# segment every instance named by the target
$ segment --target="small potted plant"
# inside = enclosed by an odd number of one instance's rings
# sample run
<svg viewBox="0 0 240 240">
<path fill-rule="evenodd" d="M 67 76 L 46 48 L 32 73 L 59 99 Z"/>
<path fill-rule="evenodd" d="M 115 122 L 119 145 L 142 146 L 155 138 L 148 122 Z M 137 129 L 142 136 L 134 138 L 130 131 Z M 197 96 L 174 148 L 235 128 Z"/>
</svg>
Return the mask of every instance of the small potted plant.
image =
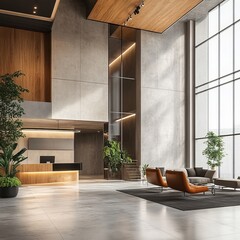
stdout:
<svg viewBox="0 0 240 240">
<path fill-rule="evenodd" d="M 207 141 L 206 141 L 203 143 L 207 145 L 206 148 L 202 151 L 203 155 L 207 155 L 206 156 L 208 160 L 207 163 L 213 171 L 217 169 L 215 168 L 221 166 L 222 162 L 222 158 L 225 156 L 224 149 L 224 143 L 222 137 L 217 136 L 214 132 L 211 131 L 207 133 Z"/>
<path fill-rule="evenodd" d="M 149 164 L 144 164 L 142 167 L 142 175 L 144 179 L 145 181 L 146 179 L 146 170 L 149 166 Z"/>
<path fill-rule="evenodd" d="M 121 174 L 120 172 L 121 168 L 124 163 L 130 163 L 133 161 L 132 160 L 126 151 L 121 149 L 120 147 L 120 143 L 114 140 L 110 140 L 112 141 L 107 141 L 104 147 L 103 152 L 105 162 L 108 167 L 110 178 L 121 178 Z"/>
<path fill-rule="evenodd" d="M 17 169 L 21 162 L 28 158 L 21 155 L 28 149 L 24 148 L 20 150 L 20 151 L 15 154 L 13 154 L 13 153 L 17 146 L 17 143 L 13 143 L 15 144 L 5 146 L 0 154 L 0 166 L 1 170 L 0 179 L 0 197 L 13 197 L 17 196 L 18 192 L 18 188 L 21 184 L 20 180 L 16 177 L 16 175 L 18 171 Z"/>
<path fill-rule="evenodd" d="M 16 153 L 14 153 L 17 146 L 17 142 L 20 137 L 25 137 L 21 130 L 22 124 L 21 118 L 24 113 L 24 109 L 20 106 L 23 101 L 21 94 L 29 91 L 15 83 L 14 79 L 23 75 L 20 71 L 18 71 L 11 74 L 7 74 L 0 77 L 0 197 L 15 197 L 18 192 L 18 187 L 21 183 L 19 179 L 16 176 L 18 171 L 17 169 L 21 162 L 27 158 L 22 155 L 26 151 L 26 147 L 22 149 Z"/>
</svg>

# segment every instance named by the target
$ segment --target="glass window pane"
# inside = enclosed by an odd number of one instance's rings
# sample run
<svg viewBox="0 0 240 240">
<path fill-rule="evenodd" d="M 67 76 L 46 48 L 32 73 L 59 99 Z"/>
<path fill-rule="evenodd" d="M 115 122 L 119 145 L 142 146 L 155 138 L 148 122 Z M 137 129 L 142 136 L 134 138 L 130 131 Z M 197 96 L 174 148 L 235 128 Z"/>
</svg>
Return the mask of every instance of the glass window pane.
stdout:
<svg viewBox="0 0 240 240">
<path fill-rule="evenodd" d="M 218 78 L 218 61 L 219 57 L 218 52 L 218 36 L 215 37 L 209 40 L 209 81 L 213 80 Z"/>
<path fill-rule="evenodd" d="M 196 86 L 198 86 L 204 83 L 208 82 L 208 43 L 205 43 L 196 48 Z"/>
<path fill-rule="evenodd" d="M 220 6 L 220 30 L 224 29 L 225 28 L 233 23 L 233 0 L 226 0 L 228 1 L 224 1 Z"/>
<path fill-rule="evenodd" d="M 207 140 L 206 139 L 202 139 L 200 140 L 196 140 L 196 147 L 195 156 L 196 154 L 195 159 L 196 159 L 195 163 L 195 166 L 198 167 L 208 168 L 207 161 L 207 160 L 206 156 L 202 154 L 203 151 L 206 147 L 207 146 L 203 143 Z"/>
<path fill-rule="evenodd" d="M 197 93 L 208 89 L 208 87 L 209 89 L 208 84 L 204 84 L 206 85 L 202 85 L 201 87 L 197 87 L 195 91 Z"/>
<path fill-rule="evenodd" d="M 220 76 L 223 76 L 233 72 L 233 28 L 231 27 L 221 33 L 220 36 Z"/>
<path fill-rule="evenodd" d="M 240 72 L 238 72 L 234 74 L 234 79 L 239 79 L 240 77 Z"/>
<path fill-rule="evenodd" d="M 233 74 L 232 74 L 228 76 L 220 79 L 220 84 L 223 84 L 233 80 Z"/>
<path fill-rule="evenodd" d="M 217 33 L 219 29 L 219 22 L 218 24 L 219 16 L 219 7 L 214 8 L 212 11 L 209 12 L 209 37 L 210 37 Z"/>
<path fill-rule="evenodd" d="M 240 107 L 239 109 L 240 103 L 240 80 L 236 80 L 238 81 L 235 81 L 235 133 L 240 133 Z"/>
<path fill-rule="evenodd" d="M 121 80 L 122 82 L 121 78 L 113 77 L 111 79 L 111 90 L 112 94 L 111 97 L 111 112 L 121 112 Z"/>
<path fill-rule="evenodd" d="M 208 131 L 208 91 L 201 93 L 196 95 L 196 137 L 198 138 L 205 137 Z"/>
<path fill-rule="evenodd" d="M 197 45 L 204 41 L 208 38 L 208 16 L 204 18 L 197 21 L 195 27 L 195 45 Z"/>
<path fill-rule="evenodd" d="M 224 143 L 224 147 L 226 155 L 222 160 L 222 164 L 220 168 L 220 176 L 221 178 L 232 179 L 233 177 L 233 138 L 232 136 L 230 137 L 224 137 L 223 139 Z"/>
<path fill-rule="evenodd" d="M 235 21 L 239 20 L 240 18 L 240 1 L 239 0 L 235 0 Z"/>
<path fill-rule="evenodd" d="M 234 48 L 235 60 L 235 65 L 234 67 L 235 71 L 240 70 L 240 22 L 238 22 L 235 26 L 235 44 Z M 239 1 L 240 3 L 240 0 Z"/>
<path fill-rule="evenodd" d="M 220 81 L 216 80 L 208 84 L 210 89 L 211 88 L 218 86 L 218 82 Z"/>
<path fill-rule="evenodd" d="M 218 102 L 218 89 L 220 88 L 215 88 L 210 90 L 209 91 L 209 131 L 213 131 L 214 133 L 218 134 Z"/>
<path fill-rule="evenodd" d="M 240 177 L 240 136 L 238 135 L 236 135 L 235 138 L 235 176 L 234 176 L 235 178 Z"/>
<path fill-rule="evenodd" d="M 225 85 L 222 85 L 220 88 L 220 134 L 229 134 L 233 133 L 233 84 L 232 82 Z"/>
</svg>

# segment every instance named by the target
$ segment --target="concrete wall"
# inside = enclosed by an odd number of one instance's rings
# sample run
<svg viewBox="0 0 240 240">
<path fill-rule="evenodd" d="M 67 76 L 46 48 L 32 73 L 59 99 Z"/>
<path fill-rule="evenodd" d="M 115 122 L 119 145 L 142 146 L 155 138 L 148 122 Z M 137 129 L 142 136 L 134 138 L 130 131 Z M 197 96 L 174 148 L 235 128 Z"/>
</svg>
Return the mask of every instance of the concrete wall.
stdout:
<svg viewBox="0 0 240 240">
<path fill-rule="evenodd" d="M 83 1 L 73 0 L 61 0 L 52 29 L 52 117 L 58 119 L 68 119 L 98 121 L 108 121 L 108 28 L 107 24 L 100 23 L 86 20 L 85 7 Z"/>
<path fill-rule="evenodd" d="M 184 109 L 185 56 L 185 29 L 183 23 L 178 23 L 162 34 L 158 34 L 144 31 L 141 31 L 141 120 L 141 164 L 148 164 L 153 167 L 160 166 L 167 168 L 179 168 L 184 166 L 185 160 L 185 145 L 184 126 L 185 124 Z"/>
</svg>

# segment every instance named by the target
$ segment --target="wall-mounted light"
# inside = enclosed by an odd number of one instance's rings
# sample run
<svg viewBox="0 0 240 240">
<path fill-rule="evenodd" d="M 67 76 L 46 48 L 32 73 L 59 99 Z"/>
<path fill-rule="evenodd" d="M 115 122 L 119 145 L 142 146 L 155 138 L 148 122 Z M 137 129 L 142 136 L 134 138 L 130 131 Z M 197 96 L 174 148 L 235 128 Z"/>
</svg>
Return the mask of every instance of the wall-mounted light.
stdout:
<svg viewBox="0 0 240 240">
<path fill-rule="evenodd" d="M 129 115 L 125 117 L 118 119 L 114 122 L 117 122 L 122 121 L 133 117 L 136 116 L 136 113 Z"/>
</svg>

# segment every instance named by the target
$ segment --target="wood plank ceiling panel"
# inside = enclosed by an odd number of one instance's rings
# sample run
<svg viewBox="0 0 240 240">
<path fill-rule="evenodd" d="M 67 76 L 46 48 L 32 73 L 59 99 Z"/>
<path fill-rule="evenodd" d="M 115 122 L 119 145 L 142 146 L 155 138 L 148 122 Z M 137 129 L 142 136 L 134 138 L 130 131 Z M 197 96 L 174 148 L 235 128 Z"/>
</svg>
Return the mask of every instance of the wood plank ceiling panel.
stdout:
<svg viewBox="0 0 240 240">
<path fill-rule="evenodd" d="M 126 26 L 150 31 L 162 33 L 183 16 L 196 6 L 204 0 L 145 0 L 144 3 L 145 3 L 138 15 L 133 15 L 132 21 L 128 21 Z M 129 15 L 133 13 L 135 9 L 142 1 L 140 0 L 98 0 L 88 17 L 88 19 L 98 21 L 110 23 L 119 25 L 123 25 L 127 19 Z"/>
</svg>

